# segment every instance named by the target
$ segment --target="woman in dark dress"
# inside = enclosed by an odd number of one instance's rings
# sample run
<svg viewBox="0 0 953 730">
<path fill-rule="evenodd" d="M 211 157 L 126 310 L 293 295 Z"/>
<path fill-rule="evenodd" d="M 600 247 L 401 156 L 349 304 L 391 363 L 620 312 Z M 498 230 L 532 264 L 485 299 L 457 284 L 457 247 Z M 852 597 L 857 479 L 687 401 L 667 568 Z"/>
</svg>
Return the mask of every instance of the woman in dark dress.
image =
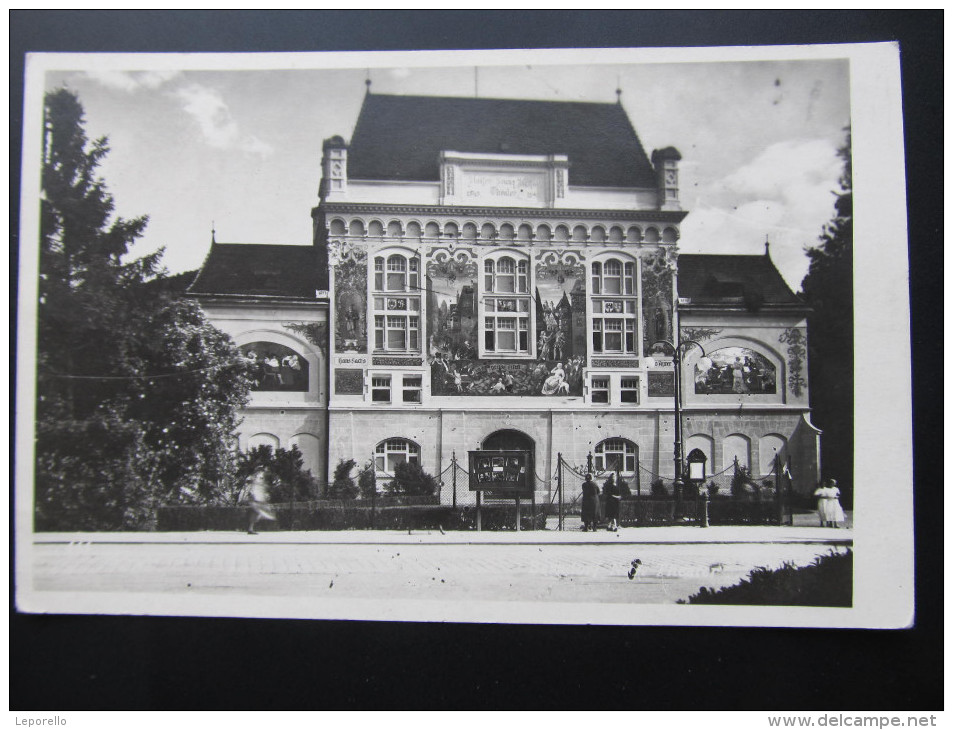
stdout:
<svg viewBox="0 0 953 730">
<path fill-rule="evenodd" d="M 592 479 L 592 475 L 587 472 L 585 480 L 582 485 L 582 518 L 584 531 L 595 531 L 598 511 L 598 500 L 599 490 L 597 485 Z"/>
<path fill-rule="evenodd" d="M 618 521 L 621 499 L 621 491 L 618 485 L 615 481 L 614 475 L 610 475 L 604 484 L 603 491 L 605 516 L 607 523 L 607 530 L 612 531 L 616 531 L 618 527 Z"/>
</svg>

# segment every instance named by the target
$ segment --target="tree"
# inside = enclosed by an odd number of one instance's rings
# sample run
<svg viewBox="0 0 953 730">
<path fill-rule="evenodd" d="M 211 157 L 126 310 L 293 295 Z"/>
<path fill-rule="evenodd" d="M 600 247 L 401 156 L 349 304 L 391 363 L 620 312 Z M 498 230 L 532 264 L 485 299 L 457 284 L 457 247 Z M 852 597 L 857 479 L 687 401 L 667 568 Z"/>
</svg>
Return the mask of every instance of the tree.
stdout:
<svg viewBox="0 0 953 730">
<path fill-rule="evenodd" d="M 822 429 L 821 452 L 823 476 L 837 478 L 847 502 L 852 501 L 853 448 L 853 262 L 851 136 L 848 128 L 845 144 L 837 151 L 844 164 L 834 205 L 834 217 L 824 228 L 818 245 L 808 249 L 809 269 L 802 282 L 802 296 L 812 309 L 808 319 L 808 370 L 813 422 Z"/>
<path fill-rule="evenodd" d="M 36 522 L 38 529 L 112 529 L 151 526 L 159 503 L 212 503 L 225 501 L 233 470 L 232 445 L 237 424 L 236 410 L 245 404 L 250 384 L 244 360 L 229 338 L 209 324 L 196 303 L 177 299 L 161 268 L 162 251 L 131 259 L 128 250 L 146 227 L 146 216 L 128 220 L 113 216 L 114 201 L 96 170 L 109 149 L 106 139 L 87 140 L 83 109 L 74 93 L 62 89 L 48 93 L 45 99 L 39 273 L 36 463 Z"/>
<path fill-rule="evenodd" d="M 291 449 L 278 448 L 274 449 L 266 444 L 239 453 L 236 459 L 235 476 L 231 490 L 232 501 L 234 501 L 249 476 L 260 467 L 266 467 L 270 471 L 272 480 L 269 494 L 271 502 L 282 503 L 312 499 L 316 490 L 316 481 L 309 470 L 304 468 L 304 458 L 297 445 L 292 445 Z"/>
<path fill-rule="evenodd" d="M 344 500 L 353 499 L 359 494 L 359 488 L 352 477 L 351 473 L 356 465 L 356 461 L 352 459 L 341 459 L 334 470 L 332 482 L 328 489 L 328 497 L 332 499 L 340 499 Z"/>
<path fill-rule="evenodd" d="M 395 465 L 394 478 L 386 486 L 387 491 L 395 495 L 418 496 L 433 496 L 439 489 L 439 482 L 435 477 L 424 471 L 420 465 L 414 462 L 402 462 Z"/>
</svg>

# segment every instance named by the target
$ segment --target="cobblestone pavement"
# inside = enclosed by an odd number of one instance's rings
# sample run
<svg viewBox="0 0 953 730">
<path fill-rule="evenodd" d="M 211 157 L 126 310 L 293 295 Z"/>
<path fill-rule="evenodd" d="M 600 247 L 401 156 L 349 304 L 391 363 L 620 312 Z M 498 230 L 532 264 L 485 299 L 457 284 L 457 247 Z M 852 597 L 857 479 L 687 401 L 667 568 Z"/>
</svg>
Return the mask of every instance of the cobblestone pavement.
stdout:
<svg viewBox="0 0 953 730">
<path fill-rule="evenodd" d="M 757 566 L 777 567 L 789 560 L 798 565 L 810 564 L 816 557 L 845 547 L 821 543 L 705 544 L 320 544 L 241 541 L 237 535 L 234 542 L 194 544 L 170 543 L 117 544 L 90 542 L 36 544 L 33 549 L 33 588 L 37 591 L 131 592 L 202 595 L 241 594 L 268 596 L 356 598 L 637 603 L 670 603 L 689 596 L 703 586 L 716 588 L 737 583 Z M 626 573 L 635 557 L 642 561 L 638 574 L 631 581 Z"/>
</svg>

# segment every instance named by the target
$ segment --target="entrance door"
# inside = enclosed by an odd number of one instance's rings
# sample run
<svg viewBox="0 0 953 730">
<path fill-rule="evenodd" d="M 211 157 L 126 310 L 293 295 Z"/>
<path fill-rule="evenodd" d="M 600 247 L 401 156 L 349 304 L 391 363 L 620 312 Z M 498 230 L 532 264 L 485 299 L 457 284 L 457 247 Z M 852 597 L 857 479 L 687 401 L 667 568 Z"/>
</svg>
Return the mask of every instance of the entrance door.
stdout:
<svg viewBox="0 0 953 730">
<path fill-rule="evenodd" d="M 530 481 L 535 486 L 535 441 L 523 432 L 513 429 L 504 429 L 495 432 L 486 437 L 480 446 L 484 450 L 521 450 L 530 452 L 532 458 L 531 462 L 534 466 L 534 473 L 530 475 Z"/>
</svg>

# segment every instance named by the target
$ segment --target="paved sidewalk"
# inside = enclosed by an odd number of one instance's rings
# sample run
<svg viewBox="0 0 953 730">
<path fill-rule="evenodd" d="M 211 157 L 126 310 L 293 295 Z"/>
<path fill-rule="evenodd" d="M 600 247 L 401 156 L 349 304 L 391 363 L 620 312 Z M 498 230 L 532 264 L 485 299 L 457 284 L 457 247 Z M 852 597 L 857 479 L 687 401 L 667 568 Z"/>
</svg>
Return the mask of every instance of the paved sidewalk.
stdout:
<svg viewBox="0 0 953 730">
<path fill-rule="evenodd" d="M 33 537 L 34 544 L 92 543 L 97 544 L 232 544 L 237 543 L 292 544 L 426 545 L 505 544 L 546 545 L 703 544 L 806 543 L 815 544 L 848 545 L 853 543 L 853 530 L 848 528 L 837 529 L 797 526 L 722 526 L 703 528 L 692 526 L 621 528 L 616 532 L 600 531 L 589 533 L 573 528 L 561 532 L 553 529 L 538 531 L 461 531 L 415 530 L 411 532 L 376 530 L 314 531 L 266 531 L 253 536 L 237 531 L 169 532 L 104 532 L 36 533 Z"/>
</svg>

